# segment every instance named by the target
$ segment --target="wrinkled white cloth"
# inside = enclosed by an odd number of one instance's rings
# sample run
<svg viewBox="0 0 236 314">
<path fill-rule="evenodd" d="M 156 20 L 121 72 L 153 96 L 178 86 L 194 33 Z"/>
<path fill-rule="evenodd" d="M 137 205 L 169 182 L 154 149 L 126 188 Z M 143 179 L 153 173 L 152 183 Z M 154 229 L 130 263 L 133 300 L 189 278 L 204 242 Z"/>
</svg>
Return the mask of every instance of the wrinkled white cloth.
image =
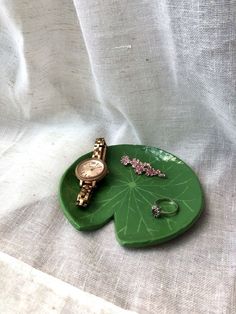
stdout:
<svg viewBox="0 0 236 314">
<path fill-rule="evenodd" d="M 0 247 L 1 251 L 63 281 L 124 308 L 142 313 L 234 313 L 236 309 L 236 228 L 235 189 L 236 149 L 236 0 L 191 1 L 151 0 L 102 0 L 58 0 L 18 1 L 0 0 Z M 188 163 L 197 173 L 204 189 L 206 205 L 205 210 L 197 224 L 184 235 L 164 245 L 147 249 L 123 249 L 115 240 L 113 221 L 97 232 L 85 233 L 76 231 L 67 221 L 60 210 L 57 198 L 59 179 L 67 167 L 78 157 L 92 148 L 94 139 L 103 135 L 109 145 L 124 143 L 143 144 L 157 146 L 173 153 Z"/>
<path fill-rule="evenodd" d="M 135 314 L 135 312 L 124 310 L 106 301 L 91 294 L 85 292 L 51 276 L 41 272 L 22 262 L 4 253 L 0 252 L 0 275 L 1 279 L 0 284 L 0 313 L 8 314 L 15 313 L 20 313 L 29 314 L 33 313 L 37 314 L 60 313 L 72 313 L 95 314 L 108 314 L 112 313 L 117 314 Z"/>
</svg>

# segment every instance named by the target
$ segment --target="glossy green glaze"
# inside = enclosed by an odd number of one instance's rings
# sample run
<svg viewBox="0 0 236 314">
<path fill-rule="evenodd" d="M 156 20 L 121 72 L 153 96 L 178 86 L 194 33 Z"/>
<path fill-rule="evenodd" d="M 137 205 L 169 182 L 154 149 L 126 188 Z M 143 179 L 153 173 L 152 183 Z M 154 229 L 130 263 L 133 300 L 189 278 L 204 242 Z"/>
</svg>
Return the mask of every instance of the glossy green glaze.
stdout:
<svg viewBox="0 0 236 314">
<path fill-rule="evenodd" d="M 186 230 L 198 219 L 203 207 L 203 195 L 199 180 L 191 168 L 178 158 L 169 153 L 157 148 L 138 145 L 116 145 L 114 146 L 109 146 L 107 154 L 107 162 L 109 173 L 99 184 L 87 208 L 80 208 L 75 205 L 76 198 L 80 189 L 78 181 L 74 174 L 76 165 L 82 160 L 90 157 L 93 153 L 91 152 L 81 157 L 72 164 L 62 177 L 60 184 L 59 197 L 63 212 L 71 224 L 78 230 L 92 230 L 100 228 L 110 220 L 114 219 L 116 233 L 116 237 L 120 244 L 132 247 L 139 247 L 157 244 L 171 239 L 182 233 Z M 156 177 L 148 177 L 144 175 L 136 175 L 131 166 L 123 166 L 120 162 L 122 155 L 127 155 L 131 158 L 137 157 L 141 161 L 151 162 L 152 167 L 161 169 L 168 176 L 165 179 Z M 155 200 L 163 197 L 167 197 L 176 201 L 179 206 L 179 211 L 177 215 L 172 217 L 163 217 L 156 220 L 151 213 L 151 208 Z"/>
</svg>

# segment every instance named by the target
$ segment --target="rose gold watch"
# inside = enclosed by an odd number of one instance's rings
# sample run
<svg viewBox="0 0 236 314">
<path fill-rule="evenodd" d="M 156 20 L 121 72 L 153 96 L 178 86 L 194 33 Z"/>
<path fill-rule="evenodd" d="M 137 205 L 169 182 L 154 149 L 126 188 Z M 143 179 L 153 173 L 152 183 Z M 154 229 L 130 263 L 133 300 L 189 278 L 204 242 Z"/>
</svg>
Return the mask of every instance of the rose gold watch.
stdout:
<svg viewBox="0 0 236 314">
<path fill-rule="evenodd" d="M 88 204 L 91 197 L 93 191 L 96 186 L 96 183 L 105 177 L 108 172 L 107 166 L 105 162 L 107 146 L 104 138 L 97 138 L 94 145 L 94 149 L 93 153 L 92 158 L 84 160 L 77 165 L 75 171 L 75 175 L 80 181 L 80 185 L 81 189 L 77 197 L 76 205 L 86 207 Z"/>
</svg>

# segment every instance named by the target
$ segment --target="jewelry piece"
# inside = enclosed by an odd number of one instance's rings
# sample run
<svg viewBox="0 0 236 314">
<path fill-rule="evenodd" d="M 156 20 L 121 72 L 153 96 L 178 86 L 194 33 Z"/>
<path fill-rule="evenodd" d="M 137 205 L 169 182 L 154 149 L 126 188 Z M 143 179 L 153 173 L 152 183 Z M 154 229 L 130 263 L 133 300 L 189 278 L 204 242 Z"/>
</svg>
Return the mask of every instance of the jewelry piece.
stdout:
<svg viewBox="0 0 236 314">
<path fill-rule="evenodd" d="M 152 168 L 150 164 L 150 163 L 145 162 L 141 162 L 140 160 L 135 158 L 131 159 L 130 160 L 129 156 L 123 156 L 121 159 L 121 163 L 126 166 L 129 165 L 131 165 L 134 170 L 136 174 L 140 175 L 144 172 L 146 176 L 156 176 L 164 178 L 166 177 L 165 173 L 161 172 L 161 170 Z"/>
<path fill-rule="evenodd" d="M 104 138 L 97 138 L 94 145 L 94 149 L 92 157 L 81 162 L 76 166 L 75 173 L 76 177 L 80 180 L 80 185 L 81 189 L 77 197 L 76 205 L 84 207 L 88 205 L 90 199 L 97 182 L 104 178 L 104 176 L 108 173 L 107 166 L 105 161 L 107 146 Z"/>
<path fill-rule="evenodd" d="M 161 216 L 168 217 L 176 215 L 179 210 L 179 206 L 178 205 L 174 200 L 167 198 L 162 198 L 157 200 L 156 199 L 155 205 L 152 206 L 152 213 L 155 218 L 160 218 Z M 160 205 L 162 204 L 160 203 L 166 203 L 173 209 L 171 210 L 166 211 L 162 209 L 164 207 Z"/>
</svg>

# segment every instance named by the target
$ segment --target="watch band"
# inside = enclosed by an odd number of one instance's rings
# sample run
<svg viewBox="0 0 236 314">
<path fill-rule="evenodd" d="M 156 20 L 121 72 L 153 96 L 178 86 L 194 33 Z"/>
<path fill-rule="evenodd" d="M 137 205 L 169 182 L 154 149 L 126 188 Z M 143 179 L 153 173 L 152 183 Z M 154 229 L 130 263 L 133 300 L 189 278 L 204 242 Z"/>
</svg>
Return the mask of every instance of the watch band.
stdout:
<svg viewBox="0 0 236 314">
<path fill-rule="evenodd" d="M 94 187 L 95 189 L 95 183 L 97 182 L 86 181 L 82 184 L 81 189 L 77 197 L 77 202 L 75 203 L 79 206 L 86 207 L 88 204 L 92 194 Z M 95 142 L 94 147 L 92 158 L 96 158 L 105 161 L 106 153 L 107 146 L 104 138 L 97 138 Z"/>
<path fill-rule="evenodd" d="M 94 145 L 94 149 L 93 153 L 92 158 L 97 158 L 102 160 L 105 161 L 106 152 L 107 146 L 104 138 L 97 138 Z"/>
<path fill-rule="evenodd" d="M 86 207 L 92 194 L 93 189 L 92 182 L 84 182 L 82 186 L 80 191 L 77 197 L 76 205 L 84 207 Z"/>
</svg>

